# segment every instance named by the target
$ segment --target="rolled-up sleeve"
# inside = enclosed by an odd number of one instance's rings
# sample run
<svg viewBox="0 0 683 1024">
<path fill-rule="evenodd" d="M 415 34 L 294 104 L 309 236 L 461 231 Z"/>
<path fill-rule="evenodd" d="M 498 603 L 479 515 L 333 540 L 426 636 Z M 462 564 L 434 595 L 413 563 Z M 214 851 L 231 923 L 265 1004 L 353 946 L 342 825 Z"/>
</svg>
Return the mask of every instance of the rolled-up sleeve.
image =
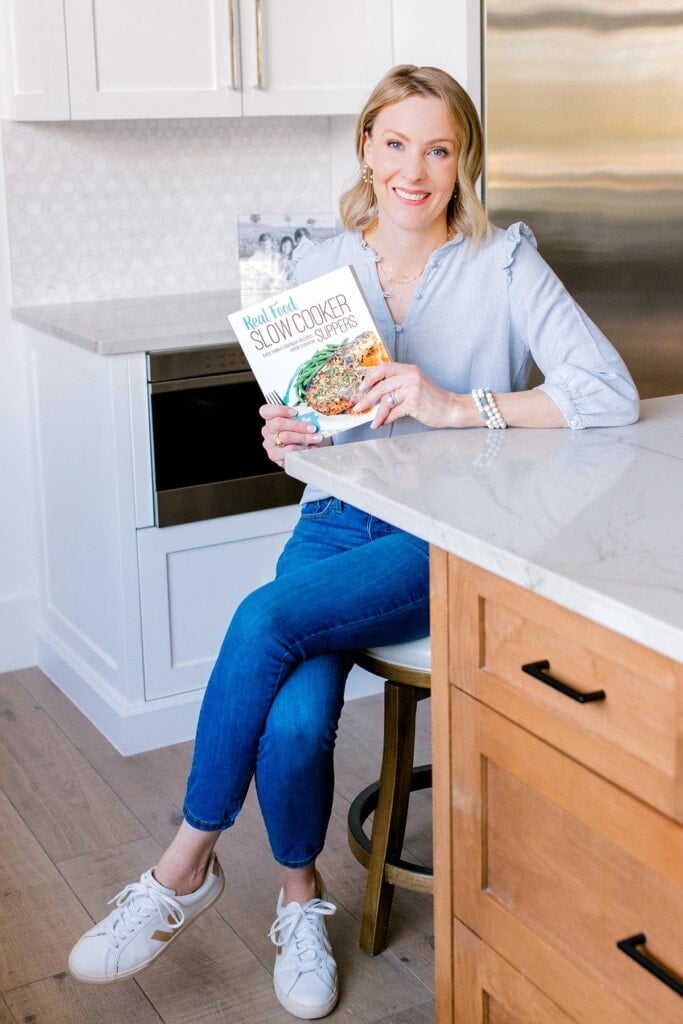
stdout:
<svg viewBox="0 0 683 1024">
<path fill-rule="evenodd" d="M 525 224 L 511 225 L 506 234 L 506 257 L 504 268 L 507 274 L 513 328 L 523 343 L 527 345 L 545 381 L 538 386 L 556 402 L 569 427 L 575 429 L 602 426 L 620 426 L 635 422 L 639 415 L 639 395 L 628 370 L 615 348 L 573 299 L 559 279 L 537 251 L 533 233 Z"/>
</svg>

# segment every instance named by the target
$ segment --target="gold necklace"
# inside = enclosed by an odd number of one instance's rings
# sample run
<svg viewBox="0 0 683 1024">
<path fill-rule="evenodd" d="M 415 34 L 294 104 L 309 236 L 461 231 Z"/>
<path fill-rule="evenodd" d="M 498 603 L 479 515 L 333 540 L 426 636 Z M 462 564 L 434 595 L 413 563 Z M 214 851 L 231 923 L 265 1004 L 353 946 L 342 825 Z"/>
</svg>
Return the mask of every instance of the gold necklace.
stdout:
<svg viewBox="0 0 683 1024">
<path fill-rule="evenodd" d="M 410 283 L 416 280 L 422 275 L 426 267 L 426 263 L 414 274 L 401 277 L 395 277 L 391 276 L 393 272 L 393 268 L 386 264 L 383 257 L 380 256 L 380 261 L 383 265 L 382 275 L 387 282 L 400 285 Z"/>
<path fill-rule="evenodd" d="M 414 274 L 397 277 L 393 277 L 394 268 L 387 264 L 385 258 L 377 250 L 374 243 L 376 232 L 371 233 L 373 234 L 367 236 L 366 240 L 373 248 L 379 258 L 379 262 L 383 264 L 382 275 L 387 282 L 400 285 L 410 283 L 418 279 L 423 273 L 426 268 L 429 258 L 425 262 Z M 446 240 L 450 240 L 450 233 Z"/>
</svg>

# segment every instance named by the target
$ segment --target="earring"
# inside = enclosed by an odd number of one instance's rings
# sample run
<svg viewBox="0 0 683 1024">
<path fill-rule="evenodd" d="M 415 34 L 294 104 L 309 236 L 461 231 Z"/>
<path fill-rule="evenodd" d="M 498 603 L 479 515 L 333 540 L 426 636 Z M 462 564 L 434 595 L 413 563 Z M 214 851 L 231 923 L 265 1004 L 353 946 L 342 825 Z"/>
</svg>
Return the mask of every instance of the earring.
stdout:
<svg viewBox="0 0 683 1024">
<path fill-rule="evenodd" d="M 459 187 L 457 183 L 456 183 L 453 194 L 452 199 L 457 200 L 459 193 Z"/>
<path fill-rule="evenodd" d="M 367 163 L 363 163 L 362 174 L 361 178 L 363 182 L 371 186 L 373 185 L 373 170 Z"/>
</svg>

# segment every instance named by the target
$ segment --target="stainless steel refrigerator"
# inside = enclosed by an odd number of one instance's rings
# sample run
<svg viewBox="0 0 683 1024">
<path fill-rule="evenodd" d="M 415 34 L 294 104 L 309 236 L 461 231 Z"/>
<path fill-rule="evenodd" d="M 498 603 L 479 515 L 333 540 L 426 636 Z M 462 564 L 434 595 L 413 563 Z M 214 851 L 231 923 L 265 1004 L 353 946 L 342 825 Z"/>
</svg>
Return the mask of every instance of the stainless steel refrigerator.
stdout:
<svg viewBox="0 0 683 1024">
<path fill-rule="evenodd" d="M 483 107 L 488 153 L 484 195 L 490 218 L 501 227 L 521 218 L 535 231 L 542 254 L 624 357 L 644 398 L 683 391 L 683 0 L 484 0 L 483 68 L 484 74 Z"/>
</svg>

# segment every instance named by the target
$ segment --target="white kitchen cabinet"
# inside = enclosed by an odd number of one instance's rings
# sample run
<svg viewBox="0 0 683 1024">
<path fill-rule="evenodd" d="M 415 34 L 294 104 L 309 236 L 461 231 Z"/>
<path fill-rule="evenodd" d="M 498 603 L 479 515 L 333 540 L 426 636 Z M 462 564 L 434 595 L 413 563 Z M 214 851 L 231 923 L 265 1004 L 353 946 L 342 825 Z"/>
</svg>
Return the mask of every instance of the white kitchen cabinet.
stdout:
<svg viewBox="0 0 683 1024">
<path fill-rule="evenodd" d="M 70 117 L 66 40 L 62 0 L 2 0 L 2 17 L 0 43 L 3 51 L 5 106 L 4 115 L 14 120 L 64 120 Z"/>
<path fill-rule="evenodd" d="M 34 415 L 33 437 L 40 533 L 41 589 L 37 626 L 39 665 L 124 755 L 192 738 L 206 680 L 233 610 L 247 592 L 272 577 L 278 555 L 296 519 L 297 506 L 275 508 L 163 529 L 153 527 L 150 442 L 147 409 L 146 360 L 144 353 L 102 356 L 38 331 L 27 330 Z"/>
<path fill-rule="evenodd" d="M 144 685 L 146 702 L 201 690 L 205 687 L 228 624 L 239 603 L 248 593 L 272 579 L 276 562 L 297 516 L 297 508 L 289 506 L 177 526 L 138 530 L 138 545 L 141 619 L 144 642 Z"/>
<path fill-rule="evenodd" d="M 298 0 L 292 4 L 282 0 L 1 0 L 6 26 L 6 109 L 10 119 L 35 120 L 357 114 L 374 83 L 395 63 L 435 64 L 453 73 L 478 101 L 480 18 L 479 0 L 425 0 L 417 6 L 410 0 Z"/>
<path fill-rule="evenodd" d="M 372 85 L 393 62 L 392 0 L 345 0 L 299 0 L 294 4 L 273 0 L 3 0 L 9 25 L 10 63 L 16 70 L 8 85 L 9 116 L 19 119 L 84 119 L 336 114 L 357 112 Z"/>
<path fill-rule="evenodd" d="M 65 16 L 72 119 L 238 116 L 242 111 L 239 68 L 239 32 L 236 0 L 81 0 L 63 0 Z"/>
</svg>

